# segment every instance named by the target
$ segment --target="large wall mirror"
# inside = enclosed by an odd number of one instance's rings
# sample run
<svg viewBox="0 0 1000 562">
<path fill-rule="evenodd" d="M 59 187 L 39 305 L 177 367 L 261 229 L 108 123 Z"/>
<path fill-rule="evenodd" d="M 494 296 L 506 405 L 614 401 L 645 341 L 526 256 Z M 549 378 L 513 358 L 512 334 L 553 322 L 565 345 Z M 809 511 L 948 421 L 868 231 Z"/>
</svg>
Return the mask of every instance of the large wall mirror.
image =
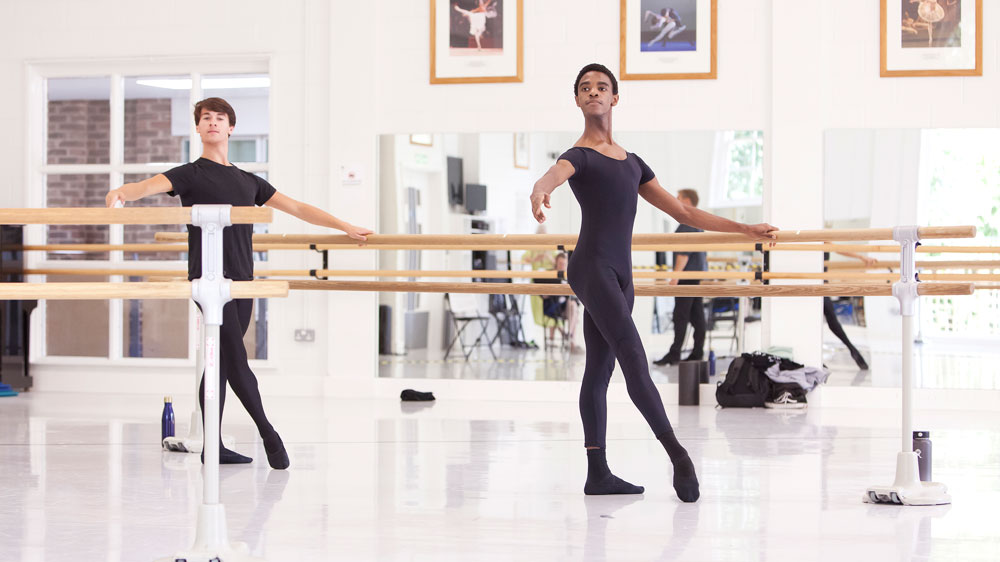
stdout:
<svg viewBox="0 0 1000 562">
<path fill-rule="evenodd" d="M 518 133 L 492 133 L 383 135 L 379 142 L 379 233 L 528 234 L 541 231 L 530 213 L 529 195 L 535 181 L 577 140 L 579 133 L 542 132 Z M 427 294 L 381 293 L 380 298 L 380 342 L 379 373 L 382 377 L 535 380 L 580 380 L 585 362 L 581 306 L 567 306 L 561 324 L 553 328 L 542 298 Z M 758 131 L 701 131 L 693 132 L 636 132 L 616 134 L 616 141 L 645 160 L 667 190 L 692 189 L 698 191 L 701 208 L 743 222 L 760 222 L 763 184 L 763 134 Z M 460 251 L 399 250 L 379 252 L 380 270 L 550 270 L 556 266 L 557 251 Z M 637 298 L 633 315 L 651 360 L 664 355 L 673 340 L 672 298 Z M 712 349 L 721 358 L 736 353 L 734 304 L 705 301 L 710 328 L 705 353 Z M 568 184 L 555 190 L 545 226 L 546 233 L 579 233 L 580 211 Z M 677 222 L 640 200 L 634 232 L 674 232 Z M 749 268 L 754 253 L 709 253 L 710 268 Z M 760 336 L 759 310 L 747 302 L 743 314 L 750 319 L 741 335 L 745 347 L 756 350 Z M 633 266 L 651 270 L 672 258 L 651 252 L 634 252 Z M 671 380 L 677 367 L 653 368 L 654 380 Z M 470 278 L 422 278 L 426 281 L 474 281 Z M 692 336 L 689 328 L 686 349 L 690 349 Z M 511 282 L 534 282 L 530 277 Z"/>
<path fill-rule="evenodd" d="M 1000 129 L 868 129 L 826 131 L 825 141 L 824 218 L 826 228 L 861 228 L 906 225 L 975 225 L 979 231 L 976 240 L 927 241 L 927 245 L 1000 246 Z M 1000 291 L 983 289 L 970 296 L 920 298 L 917 317 L 918 340 L 915 383 L 922 388 L 1000 388 L 995 372 L 995 351 L 1000 343 Z M 837 324 L 871 369 L 859 369 L 849 347 L 832 329 L 824 329 L 824 361 L 833 372 L 828 384 L 872 386 L 900 386 L 900 329 L 899 304 L 890 297 L 832 299 Z M 916 256 L 924 274 L 998 274 L 996 253 L 921 253 Z M 861 257 L 832 253 L 827 267 L 843 271 L 860 271 Z M 874 253 L 868 255 L 881 261 L 867 272 L 899 273 L 885 262 L 898 261 L 898 254 Z M 964 262 L 951 265 L 932 262 Z M 983 286 L 1000 283 L 984 281 Z"/>
</svg>

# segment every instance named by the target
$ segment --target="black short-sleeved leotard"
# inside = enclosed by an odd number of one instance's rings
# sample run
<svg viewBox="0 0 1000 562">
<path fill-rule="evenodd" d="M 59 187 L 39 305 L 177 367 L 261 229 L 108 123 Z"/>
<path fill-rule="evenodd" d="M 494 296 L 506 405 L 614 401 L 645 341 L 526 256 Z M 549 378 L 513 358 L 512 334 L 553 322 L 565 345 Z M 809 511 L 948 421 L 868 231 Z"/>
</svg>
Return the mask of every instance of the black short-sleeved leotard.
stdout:
<svg viewBox="0 0 1000 562">
<path fill-rule="evenodd" d="M 608 264 L 613 266 L 620 275 L 631 274 L 631 240 L 637 204 L 639 186 L 653 179 L 654 174 L 641 158 L 632 153 L 627 153 L 626 159 L 620 160 L 607 156 L 593 149 L 582 147 L 572 147 L 559 157 L 573 165 L 575 172 L 569 179 L 570 186 L 581 207 L 582 218 L 580 235 L 569 266 L 583 262 Z M 571 272 L 569 276 L 571 286 L 573 277 Z"/>
<path fill-rule="evenodd" d="M 226 166 L 205 158 L 200 158 L 195 161 L 172 169 L 163 174 L 171 181 L 172 189 L 168 194 L 172 196 L 179 196 L 184 207 L 202 204 L 229 204 L 235 206 L 263 206 L 276 192 L 275 188 L 264 179 L 233 166 Z M 237 224 L 226 228 L 223 235 L 224 255 L 224 277 L 240 281 L 253 279 L 253 265 L 252 246 L 253 224 Z M 199 278 L 201 274 L 201 229 L 188 224 L 189 238 L 189 279 Z"/>
<path fill-rule="evenodd" d="M 592 149 L 574 146 L 559 157 L 570 162 L 576 171 L 568 180 L 582 210 L 582 224 L 577 244 L 568 265 L 568 282 L 584 307 L 584 336 L 586 343 L 586 363 L 581 387 L 580 406 L 586 446 L 604 448 L 606 435 L 606 392 L 616 359 L 621 366 L 630 396 L 657 437 L 669 431 L 670 425 L 658 393 L 650 377 L 642 342 L 631 316 L 634 299 L 631 263 L 631 241 L 639 186 L 653 179 L 655 175 L 639 157 L 631 153 L 623 160 L 608 157 Z"/>
</svg>

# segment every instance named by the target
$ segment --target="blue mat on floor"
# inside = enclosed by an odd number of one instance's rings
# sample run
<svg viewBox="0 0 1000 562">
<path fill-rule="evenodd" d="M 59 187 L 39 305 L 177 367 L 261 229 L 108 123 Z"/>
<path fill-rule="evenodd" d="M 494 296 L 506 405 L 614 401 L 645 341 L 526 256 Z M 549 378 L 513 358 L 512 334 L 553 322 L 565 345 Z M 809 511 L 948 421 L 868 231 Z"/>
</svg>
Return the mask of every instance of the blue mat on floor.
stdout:
<svg viewBox="0 0 1000 562">
<path fill-rule="evenodd" d="M 0 397 L 9 396 L 17 396 L 18 392 L 14 391 L 11 386 L 6 384 L 0 383 Z"/>
</svg>

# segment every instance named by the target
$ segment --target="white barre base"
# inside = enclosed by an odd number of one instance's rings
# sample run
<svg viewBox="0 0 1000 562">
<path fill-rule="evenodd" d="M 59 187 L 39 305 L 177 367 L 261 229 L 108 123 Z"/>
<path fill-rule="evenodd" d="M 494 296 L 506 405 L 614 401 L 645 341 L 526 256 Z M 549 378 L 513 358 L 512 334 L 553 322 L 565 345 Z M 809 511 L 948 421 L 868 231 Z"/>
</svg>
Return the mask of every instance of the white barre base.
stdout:
<svg viewBox="0 0 1000 562">
<path fill-rule="evenodd" d="M 174 436 L 165 438 L 161 444 L 164 450 L 172 452 L 176 452 L 200 454 L 202 452 L 203 444 L 202 423 L 200 417 L 200 411 L 196 409 L 191 415 L 188 435 L 185 437 L 180 437 Z M 231 450 L 235 449 L 235 437 L 227 435 L 222 435 L 221 439 L 224 446 Z"/>
<path fill-rule="evenodd" d="M 942 505 L 951 503 L 951 498 L 947 491 L 947 487 L 941 483 L 920 481 L 917 462 L 917 452 L 899 452 L 897 456 L 897 466 L 895 482 L 890 486 L 878 486 L 868 488 L 863 497 L 863 503 L 881 503 L 914 506 Z"/>
<path fill-rule="evenodd" d="M 155 562 L 265 562 L 264 559 L 251 556 L 245 544 L 241 543 L 229 543 L 228 538 L 224 506 L 220 504 L 214 505 L 203 505 L 199 506 L 198 522 L 194 546 L 171 557 L 157 559 Z"/>
</svg>

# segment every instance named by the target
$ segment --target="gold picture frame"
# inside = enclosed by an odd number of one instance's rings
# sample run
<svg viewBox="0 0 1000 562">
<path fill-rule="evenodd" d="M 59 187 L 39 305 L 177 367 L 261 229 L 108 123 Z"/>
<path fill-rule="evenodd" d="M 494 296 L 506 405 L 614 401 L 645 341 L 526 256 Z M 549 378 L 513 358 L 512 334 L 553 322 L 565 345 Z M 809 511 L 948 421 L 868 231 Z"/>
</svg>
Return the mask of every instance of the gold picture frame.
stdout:
<svg viewBox="0 0 1000 562">
<path fill-rule="evenodd" d="M 982 40 L 983 18 L 983 0 L 925 0 L 915 4 L 906 0 L 880 0 L 880 77 L 982 76 L 983 44 Z M 898 22 L 899 28 L 889 22 Z M 928 45 L 922 45 L 925 36 Z M 975 21 L 969 22 L 970 16 Z M 934 36 L 936 28 L 938 36 Z"/>
<path fill-rule="evenodd" d="M 664 40 L 661 48 L 654 47 L 655 40 L 644 44 L 643 35 L 652 31 L 642 31 L 642 26 L 651 23 L 655 25 L 665 18 L 669 18 L 669 14 L 657 14 L 649 10 L 643 11 L 644 0 L 620 0 L 620 76 L 622 80 L 672 80 L 717 79 L 717 50 L 718 19 L 717 0 L 687 0 L 690 6 L 688 21 L 681 24 L 683 29 L 675 23 L 673 30 L 663 30 L 664 35 L 669 31 L 670 44 Z M 698 32 L 708 28 L 709 36 L 707 41 L 698 40 Z M 684 33 L 688 34 L 674 43 L 675 33 Z M 653 39 L 661 39 L 658 33 Z"/>
<path fill-rule="evenodd" d="M 460 0 L 468 5 L 464 8 L 455 0 L 430 0 L 430 84 L 504 83 L 523 81 L 523 0 Z M 499 34 L 502 47 L 490 44 L 493 37 Z M 464 36 L 468 41 L 469 47 L 456 46 Z M 513 37 L 513 46 L 509 46 L 509 37 Z"/>
</svg>

